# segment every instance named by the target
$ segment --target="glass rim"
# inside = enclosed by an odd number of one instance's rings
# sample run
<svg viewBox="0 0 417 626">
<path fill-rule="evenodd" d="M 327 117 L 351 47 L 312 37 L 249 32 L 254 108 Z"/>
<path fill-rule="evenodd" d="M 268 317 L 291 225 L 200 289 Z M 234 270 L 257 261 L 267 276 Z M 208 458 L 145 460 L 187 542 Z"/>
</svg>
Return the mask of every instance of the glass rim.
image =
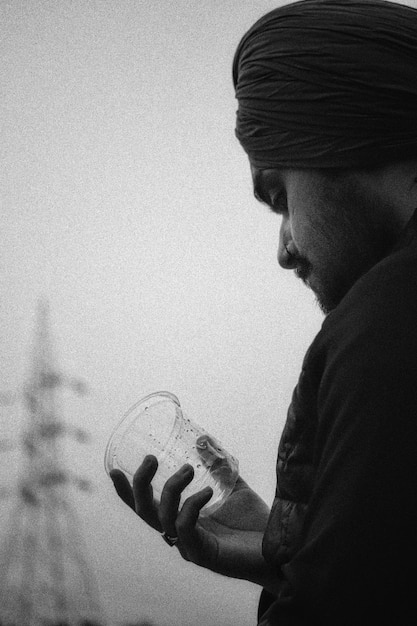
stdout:
<svg viewBox="0 0 417 626">
<path fill-rule="evenodd" d="M 174 402 L 179 407 L 181 407 L 180 402 L 177 396 L 171 392 L 165 391 L 160 391 L 156 392 L 153 392 L 143 397 L 136 402 L 124 413 L 112 430 L 105 449 L 104 458 L 104 467 L 107 474 L 109 475 L 111 469 L 109 469 L 110 461 L 110 449 L 113 443 L 114 439 L 123 423 L 127 420 L 133 411 L 139 406 L 150 399 L 150 398 L 158 396 L 167 398 Z"/>
</svg>

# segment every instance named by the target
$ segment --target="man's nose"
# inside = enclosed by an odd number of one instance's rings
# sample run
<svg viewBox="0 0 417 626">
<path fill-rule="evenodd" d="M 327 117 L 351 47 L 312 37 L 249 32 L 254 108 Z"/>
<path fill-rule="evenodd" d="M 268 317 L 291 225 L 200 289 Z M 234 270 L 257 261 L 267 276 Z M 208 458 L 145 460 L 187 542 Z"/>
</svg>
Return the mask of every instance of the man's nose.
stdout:
<svg viewBox="0 0 417 626">
<path fill-rule="evenodd" d="M 283 216 L 280 231 L 278 253 L 278 261 L 280 266 L 284 269 L 294 269 L 297 265 L 294 242 L 293 243 L 288 219 Z"/>
</svg>

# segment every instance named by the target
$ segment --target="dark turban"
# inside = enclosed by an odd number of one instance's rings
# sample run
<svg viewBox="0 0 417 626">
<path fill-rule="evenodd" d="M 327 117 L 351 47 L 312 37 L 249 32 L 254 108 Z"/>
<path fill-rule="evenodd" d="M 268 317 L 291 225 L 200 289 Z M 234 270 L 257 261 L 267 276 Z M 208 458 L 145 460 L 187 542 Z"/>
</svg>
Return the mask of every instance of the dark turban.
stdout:
<svg viewBox="0 0 417 626">
<path fill-rule="evenodd" d="M 238 106 L 236 134 L 252 164 L 260 168 L 289 167 L 340 167 L 381 165 L 385 162 L 417 157 L 417 9 L 380 0 L 303 0 L 276 9 L 264 16 L 248 31 L 239 44 L 234 60 L 233 74 Z"/>
</svg>

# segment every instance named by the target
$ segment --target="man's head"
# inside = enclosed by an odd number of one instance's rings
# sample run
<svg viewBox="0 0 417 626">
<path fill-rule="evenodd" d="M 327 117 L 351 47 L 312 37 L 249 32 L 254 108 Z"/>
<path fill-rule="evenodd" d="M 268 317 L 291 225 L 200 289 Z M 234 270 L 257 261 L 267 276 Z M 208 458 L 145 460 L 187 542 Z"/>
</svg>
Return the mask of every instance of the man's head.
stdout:
<svg viewBox="0 0 417 626">
<path fill-rule="evenodd" d="M 386 255 L 393 246 L 400 232 L 417 208 L 417 159 L 387 165 L 372 169 L 344 169 L 340 170 L 296 168 L 277 168 L 260 170 L 252 165 L 252 172 L 255 196 L 282 217 L 278 258 L 280 265 L 285 269 L 293 269 L 314 292 L 323 311 L 327 313 L 337 305 L 357 279 Z"/>
<path fill-rule="evenodd" d="M 335 307 L 356 279 L 387 253 L 401 229 L 417 207 L 416 177 L 417 173 L 417 10 L 381 0 L 303 0 L 274 10 L 259 20 L 242 39 L 234 59 L 234 79 L 239 106 L 236 133 L 250 160 L 256 194 L 269 205 L 279 203 L 278 212 L 282 214 L 279 260 L 283 267 L 294 268 L 316 293 L 323 310 L 328 311 Z"/>
</svg>

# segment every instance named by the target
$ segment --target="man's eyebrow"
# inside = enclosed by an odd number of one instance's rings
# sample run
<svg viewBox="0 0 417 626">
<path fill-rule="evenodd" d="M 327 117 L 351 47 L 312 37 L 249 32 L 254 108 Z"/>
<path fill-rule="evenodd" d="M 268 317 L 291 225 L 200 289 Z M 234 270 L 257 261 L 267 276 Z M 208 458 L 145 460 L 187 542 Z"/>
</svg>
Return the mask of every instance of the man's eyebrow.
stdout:
<svg viewBox="0 0 417 626">
<path fill-rule="evenodd" d="M 277 208 L 271 205 L 271 201 L 267 199 L 267 194 L 264 189 L 263 185 L 263 181 L 261 180 L 260 176 L 256 176 L 254 180 L 254 190 L 253 188 L 254 197 L 261 203 L 265 205 L 274 213 L 280 213 Z"/>
<path fill-rule="evenodd" d="M 280 202 L 283 196 L 286 196 L 285 191 L 284 182 L 279 171 L 272 172 L 272 179 L 269 171 L 265 177 L 263 170 L 255 170 L 253 173 L 253 193 L 255 198 L 260 202 L 265 205 L 275 214 L 282 215 L 284 211 L 283 207 L 284 203 Z"/>
<path fill-rule="evenodd" d="M 261 195 L 259 191 L 259 189 L 255 188 L 254 191 L 254 196 L 256 200 L 264 204 L 266 204 L 266 202 L 262 196 Z"/>
<path fill-rule="evenodd" d="M 263 188 L 261 177 L 258 175 L 254 177 L 254 190 L 253 188 L 254 197 L 260 202 L 264 204 L 269 204 L 267 200 L 266 201 L 266 196 L 265 192 Z"/>
</svg>

